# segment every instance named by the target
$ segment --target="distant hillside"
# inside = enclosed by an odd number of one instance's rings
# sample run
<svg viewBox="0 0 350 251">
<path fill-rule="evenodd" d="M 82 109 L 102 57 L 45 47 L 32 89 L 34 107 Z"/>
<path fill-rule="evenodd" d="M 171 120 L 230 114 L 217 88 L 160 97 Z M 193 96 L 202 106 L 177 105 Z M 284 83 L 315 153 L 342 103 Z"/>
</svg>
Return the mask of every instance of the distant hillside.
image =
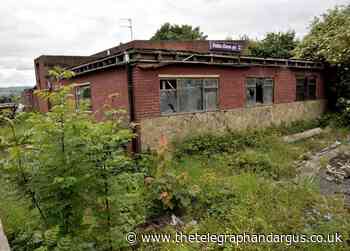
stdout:
<svg viewBox="0 0 350 251">
<path fill-rule="evenodd" d="M 25 89 L 30 88 L 30 86 L 17 86 L 15 87 L 0 87 L 0 96 L 17 96 L 21 95 L 22 91 Z"/>
</svg>

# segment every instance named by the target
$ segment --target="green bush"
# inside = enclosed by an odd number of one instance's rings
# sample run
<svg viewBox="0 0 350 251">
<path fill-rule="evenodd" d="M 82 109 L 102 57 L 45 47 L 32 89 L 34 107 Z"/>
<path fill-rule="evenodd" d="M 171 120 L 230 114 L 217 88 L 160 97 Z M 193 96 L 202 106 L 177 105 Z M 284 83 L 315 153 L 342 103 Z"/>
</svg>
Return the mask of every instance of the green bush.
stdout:
<svg viewBox="0 0 350 251">
<path fill-rule="evenodd" d="M 177 175 L 169 171 L 168 171 L 161 175 L 151 180 L 149 184 L 148 184 L 146 201 L 148 202 L 147 211 L 148 211 L 147 215 L 152 218 L 152 217 L 170 213 L 182 214 L 191 204 L 195 197 L 198 191 L 197 186 L 191 186 L 190 184 L 188 175 L 184 173 Z"/>
<path fill-rule="evenodd" d="M 262 147 L 266 140 L 266 136 L 269 135 L 269 132 L 265 130 L 260 130 L 250 131 L 248 130 L 244 132 L 226 132 L 221 134 L 209 133 L 199 134 L 201 135 L 190 136 L 186 138 L 180 142 L 175 142 L 175 156 L 179 158 L 183 156 L 190 155 L 197 155 L 210 156 L 214 154 L 223 153 L 234 153 L 248 147 Z"/>
<path fill-rule="evenodd" d="M 342 126 L 346 126 L 346 127 L 350 126 L 350 99 L 342 98 L 341 97 L 338 101 L 337 105 L 340 111 L 340 112 L 337 122 Z"/>
<path fill-rule="evenodd" d="M 263 176 L 274 177 L 275 175 L 276 164 L 272 162 L 272 161 L 268 155 L 264 153 L 258 153 L 253 151 L 249 151 L 249 150 L 242 153 L 237 154 L 232 157 L 230 163 L 229 161 L 228 165 L 234 172 L 235 173 L 247 172 L 251 172 L 259 174 Z"/>
<path fill-rule="evenodd" d="M 310 129 L 316 128 L 320 126 L 320 122 L 319 119 L 313 119 L 311 120 L 302 120 L 294 121 L 290 123 L 283 123 L 278 126 L 275 126 L 275 130 L 282 134 L 282 135 L 286 135 L 299 133 Z"/>
</svg>

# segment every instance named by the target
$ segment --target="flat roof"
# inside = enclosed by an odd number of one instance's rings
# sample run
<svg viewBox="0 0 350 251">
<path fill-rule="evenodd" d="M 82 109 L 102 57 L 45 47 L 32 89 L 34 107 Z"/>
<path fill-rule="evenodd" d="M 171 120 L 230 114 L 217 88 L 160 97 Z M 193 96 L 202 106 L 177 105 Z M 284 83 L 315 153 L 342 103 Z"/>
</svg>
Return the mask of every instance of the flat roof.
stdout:
<svg viewBox="0 0 350 251">
<path fill-rule="evenodd" d="M 78 75 L 113 67 L 129 64 L 137 64 L 142 68 L 157 68 L 175 64 L 187 64 L 210 65 L 234 67 L 249 67 L 254 66 L 277 67 L 283 67 L 307 69 L 323 69 L 323 63 L 305 60 L 291 59 L 267 58 L 261 58 L 245 56 L 247 45 L 247 41 L 241 40 L 202 40 L 180 41 L 163 41 L 141 40 L 133 40 L 133 41 L 110 48 L 88 56 L 63 56 L 43 55 L 34 61 L 41 60 L 48 66 L 60 65 L 74 71 Z"/>
</svg>

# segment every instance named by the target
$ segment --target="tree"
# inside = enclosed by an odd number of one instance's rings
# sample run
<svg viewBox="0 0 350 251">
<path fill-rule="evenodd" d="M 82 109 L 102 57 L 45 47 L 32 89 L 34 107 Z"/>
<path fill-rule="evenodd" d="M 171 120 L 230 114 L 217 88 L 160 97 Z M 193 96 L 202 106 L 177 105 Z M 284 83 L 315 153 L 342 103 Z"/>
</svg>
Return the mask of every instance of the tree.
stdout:
<svg viewBox="0 0 350 251">
<path fill-rule="evenodd" d="M 322 61 L 328 65 L 327 81 L 332 84 L 328 91 L 330 101 L 333 106 L 340 97 L 350 99 L 350 5 L 341 7 L 337 7 L 331 10 L 319 17 L 315 18 L 311 25 L 310 32 L 304 38 L 294 51 L 297 57 L 313 60 Z"/>
<path fill-rule="evenodd" d="M 293 55 L 292 51 L 294 50 L 298 43 L 295 37 L 295 31 L 288 31 L 286 32 L 281 32 L 275 33 L 271 32 L 266 34 L 265 38 L 259 41 L 250 40 L 249 44 L 249 48 L 251 56 L 261 57 L 284 58 L 291 58 Z"/>
<path fill-rule="evenodd" d="M 41 98 L 49 100 L 52 105 L 51 111 L 45 114 L 36 113 L 20 115 L 13 120 L 3 118 L 8 124 L 12 132 L 9 136 L 4 138 L 0 137 L 0 150 L 5 152 L 6 160 L 1 162 L 1 172 L 6 174 L 16 187 L 19 194 L 30 198 L 32 202 L 32 207 L 38 211 L 41 217 L 40 228 L 43 232 L 41 242 L 35 242 L 41 245 L 39 251 L 84 250 L 97 250 L 90 248 L 94 246 L 99 250 L 114 250 L 120 246 L 120 240 L 116 244 L 114 231 L 122 233 L 142 221 L 134 217 L 133 221 L 120 223 L 120 219 L 124 218 L 124 211 L 118 210 L 118 205 L 124 192 L 115 193 L 116 182 L 120 183 L 120 176 L 130 172 L 130 176 L 123 176 L 125 183 L 133 183 L 124 177 L 134 178 L 135 169 L 126 151 L 126 146 L 133 136 L 131 131 L 125 124 L 120 115 L 123 111 L 113 110 L 106 112 L 106 120 L 97 123 L 86 109 L 76 109 L 72 97 L 72 85 L 66 86 L 61 85 L 62 79 L 72 77 L 74 73 L 58 68 L 48 72 L 60 88 L 52 91 L 41 91 L 37 93 Z M 133 205 L 123 205 L 125 211 L 129 213 L 128 207 Z M 26 129 L 16 130 L 19 123 Z"/>
<path fill-rule="evenodd" d="M 350 64 L 350 5 L 343 7 L 337 7 L 324 14 L 320 17 L 316 17 L 312 23 L 310 31 L 308 35 L 306 35 L 295 51 L 297 56 L 307 59 L 314 60 L 323 60 L 333 65 L 340 64 Z"/>
<path fill-rule="evenodd" d="M 152 36 L 150 40 L 206 40 L 208 35 L 204 35 L 204 33 L 200 31 L 200 27 L 196 27 L 194 28 L 190 25 L 179 25 L 175 24 L 173 25 L 169 23 L 164 23 L 158 31 Z"/>
</svg>

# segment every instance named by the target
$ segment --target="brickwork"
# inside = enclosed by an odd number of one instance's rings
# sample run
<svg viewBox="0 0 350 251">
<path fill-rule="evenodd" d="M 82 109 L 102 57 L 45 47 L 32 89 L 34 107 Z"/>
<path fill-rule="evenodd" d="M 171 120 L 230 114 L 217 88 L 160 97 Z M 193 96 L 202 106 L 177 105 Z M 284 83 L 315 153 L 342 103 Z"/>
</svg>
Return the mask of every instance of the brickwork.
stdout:
<svg viewBox="0 0 350 251">
<path fill-rule="evenodd" d="M 195 66 L 169 66 L 157 69 L 148 69 L 146 70 L 135 67 L 133 73 L 134 89 L 136 114 L 136 118 L 139 120 L 143 118 L 156 117 L 160 116 L 160 105 L 159 74 L 176 75 L 219 75 L 219 109 L 224 110 L 245 107 L 246 99 L 246 92 L 245 85 L 247 77 L 269 77 L 274 79 L 274 104 L 294 102 L 296 98 L 296 75 L 302 72 L 292 70 L 289 68 L 274 68 L 260 67 L 238 68 L 193 65 Z M 323 80 L 319 72 L 303 72 L 307 75 L 317 75 L 317 98 L 324 98 L 324 93 Z"/>
<path fill-rule="evenodd" d="M 76 77 L 72 81 L 77 84 L 86 83 L 90 83 L 91 89 L 91 98 L 92 108 L 95 113 L 98 120 L 101 120 L 103 117 L 103 110 L 105 105 L 115 108 L 120 108 L 128 110 L 128 99 L 127 78 L 126 71 L 124 67 L 123 68 L 111 69 L 97 72 L 93 74 L 89 74 Z"/>
</svg>

